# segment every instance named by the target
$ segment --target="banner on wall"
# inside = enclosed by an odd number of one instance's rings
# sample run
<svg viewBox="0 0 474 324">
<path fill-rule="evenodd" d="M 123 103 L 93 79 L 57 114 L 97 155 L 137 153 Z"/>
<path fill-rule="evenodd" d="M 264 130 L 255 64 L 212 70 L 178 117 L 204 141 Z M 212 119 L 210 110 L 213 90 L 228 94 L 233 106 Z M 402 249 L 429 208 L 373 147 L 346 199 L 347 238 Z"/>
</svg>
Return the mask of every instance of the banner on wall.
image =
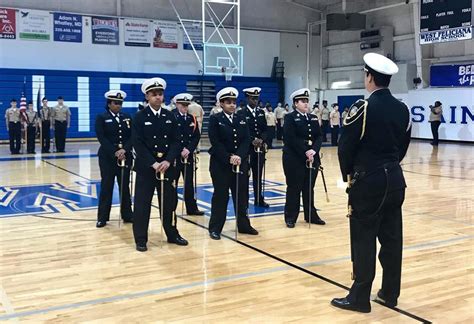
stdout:
<svg viewBox="0 0 474 324">
<path fill-rule="evenodd" d="M 115 45 L 119 45 L 119 23 L 118 18 L 104 17 L 94 16 L 90 18 L 93 20 L 91 25 L 92 31 L 92 43 L 94 44 Z"/>
<path fill-rule="evenodd" d="M 51 16 L 49 12 L 45 11 L 19 9 L 19 21 L 18 25 L 19 33 L 19 38 L 26 40 L 33 40 L 50 41 L 50 36 Z"/>
<path fill-rule="evenodd" d="M 430 110 L 429 106 L 434 104 L 435 101 L 440 101 L 443 107 L 442 118 L 442 122 L 439 133 L 440 139 L 459 141 L 463 141 L 474 142 L 474 92 L 470 89 L 428 89 L 424 90 L 414 90 L 402 95 L 396 96 L 397 98 L 402 97 L 404 102 L 409 106 L 411 114 L 412 128 L 412 137 L 432 139 L 431 126 L 429 122 Z"/>
<path fill-rule="evenodd" d="M 468 26 L 466 27 L 461 27 L 443 30 L 426 32 L 420 33 L 420 45 L 443 42 L 454 41 L 467 40 L 472 39 L 472 26 Z"/>
<path fill-rule="evenodd" d="M 125 46 L 146 47 L 151 47 L 150 38 L 150 31 L 151 23 L 145 20 L 129 19 L 124 19 L 124 42 Z"/>
<path fill-rule="evenodd" d="M 64 13 L 53 13 L 53 25 L 54 41 L 65 42 L 71 42 L 82 43 L 82 26 L 83 28 L 82 20 L 82 16 L 80 15 Z"/>
<path fill-rule="evenodd" d="M 16 19 L 15 10 L 13 9 L 0 8 L 0 39 L 16 39 Z"/>
<path fill-rule="evenodd" d="M 167 48 L 178 49 L 178 25 L 176 22 L 166 21 L 154 21 L 153 26 L 153 47 L 158 48 Z"/>
<path fill-rule="evenodd" d="M 192 41 L 193 44 L 196 50 L 203 50 L 202 35 L 202 24 L 184 23 L 184 26 L 187 33 Z M 182 35 L 183 33 L 183 49 L 188 50 L 192 50 L 192 47 L 186 34 L 183 29 Z"/>
<path fill-rule="evenodd" d="M 435 65 L 431 66 L 430 79 L 430 85 L 434 87 L 474 87 L 474 62 L 470 64 L 452 65 Z"/>
</svg>

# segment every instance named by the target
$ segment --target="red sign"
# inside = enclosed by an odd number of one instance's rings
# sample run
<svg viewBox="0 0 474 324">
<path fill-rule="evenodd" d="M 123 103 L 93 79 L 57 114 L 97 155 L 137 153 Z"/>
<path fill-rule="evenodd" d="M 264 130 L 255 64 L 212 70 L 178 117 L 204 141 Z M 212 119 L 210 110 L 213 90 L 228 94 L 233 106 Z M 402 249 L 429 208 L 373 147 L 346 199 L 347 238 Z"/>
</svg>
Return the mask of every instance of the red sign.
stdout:
<svg viewBox="0 0 474 324">
<path fill-rule="evenodd" d="M 14 9 L 10 9 L 0 8 L 0 39 L 15 39 L 16 37 L 16 15 L 15 17 L 16 12 Z"/>
</svg>

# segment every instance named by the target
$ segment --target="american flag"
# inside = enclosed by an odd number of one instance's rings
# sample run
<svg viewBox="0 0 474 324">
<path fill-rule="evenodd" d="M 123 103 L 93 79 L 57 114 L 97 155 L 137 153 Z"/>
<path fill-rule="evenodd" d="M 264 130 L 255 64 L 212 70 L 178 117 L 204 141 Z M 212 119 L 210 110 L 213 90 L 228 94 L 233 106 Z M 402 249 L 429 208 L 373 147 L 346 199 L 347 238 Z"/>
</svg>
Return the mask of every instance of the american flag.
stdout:
<svg viewBox="0 0 474 324">
<path fill-rule="evenodd" d="M 22 92 L 20 100 L 20 108 L 19 110 L 22 117 L 23 121 L 27 121 L 26 120 L 27 100 L 26 99 L 25 92 L 26 94 L 26 77 L 24 77 L 23 91 Z"/>
</svg>

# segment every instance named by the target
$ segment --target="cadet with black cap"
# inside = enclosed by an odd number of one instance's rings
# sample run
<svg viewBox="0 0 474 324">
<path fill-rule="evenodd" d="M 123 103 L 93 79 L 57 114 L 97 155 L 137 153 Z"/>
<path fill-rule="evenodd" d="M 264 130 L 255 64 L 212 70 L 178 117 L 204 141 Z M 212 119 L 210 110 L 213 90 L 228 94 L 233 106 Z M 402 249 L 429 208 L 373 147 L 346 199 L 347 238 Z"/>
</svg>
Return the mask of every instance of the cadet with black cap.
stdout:
<svg viewBox="0 0 474 324">
<path fill-rule="evenodd" d="M 10 103 L 11 105 L 5 112 L 6 128 L 9 134 L 10 150 L 11 154 L 19 154 L 21 147 L 21 114 L 19 108 L 17 107 L 17 103 L 16 99 L 12 99 Z"/>
<path fill-rule="evenodd" d="M 107 100 L 104 113 L 97 115 L 95 125 L 96 134 L 100 144 L 98 155 L 101 178 L 101 185 L 96 227 L 100 228 L 106 226 L 107 221 L 109 221 L 115 180 L 117 178 L 120 200 L 120 213 L 121 217 L 125 223 L 129 223 L 133 222 L 129 185 L 130 171 L 132 163 L 132 134 L 131 125 L 132 121 L 130 115 L 121 111 L 123 102 L 127 95 L 124 91 L 118 90 L 111 90 L 103 94 Z"/>
<path fill-rule="evenodd" d="M 50 133 L 51 128 L 52 110 L 53 109 L 48 106 L 48 101 L 46 97 L 43 97 L 42 101 L 42 105 L 41 109 L 39 113 L 41 121 L 41 129 L 42 135 L 41 152 L 44 153 L 50 153 L 51 131 Z"/>
<path fill-rule="evenodd" d="M 340 139 L 338 153 L 343 180 L 348 182 L 351 253 L 353 261 L 353 276 L 354 282 L 346 298 L 334 298 L 330 304 L 343 309 L 367 313 L 371 311 L 370 295 L 376 267 L 376 238 L 381 244 L 379 259 L 383 269 L 382 286 L 377 295 L 378 299 L 390 307 L 395 307 L 400 293 L 402 254 L 402 205 L 404 200 L 406 184 L 400 164 L 406 153 L 410 142 L 411 128 L 410 114 L 407 106 L 393 96 L 388 88 L 391 76 L 398 72 L 398 67 L 393 61 L 379 54 L 369 53 L 364 56 L 365 88 L 370 94 L 367 100 L 359 100 L 350 108 L 349 113 L 344 122 L 344 131 Z"/>
<path fill-rule="evenodd" d="M 177 108 L 173 112 L 176 118 L 178 127 L 178 137 L 180 149 L 180 155 L 176 160 L 177 175 L 176 179 L 177 183 L 182 173 L 185 181 L 184 186 L 184 199 L 186 207 L 186 211 L 188 215 L 195 215 L 200 216 L 204 215 L 204 212 L 199 210 L 194 195 L 194 186 L 193 182 L 194 172 L 194 153 L 200 141 L 200 133 L 199 126 L 195 117 L 188 113 L 188 106 L 192 103 L 193 95 L 186 93 L 180 93 L 175 96 L 173 100 L 175 103 Z"/>
<path fill-rule="evenodd" d="M 57 97 L 58 103 L 53 109 L 52 117 L 54 121 L 55 140 L 56 146 L 56 151 L 61 153 L 65 153 L 65 146 L 67 129 L 70 127 L 71 113 L 68 106 L 64 104 L 64 100 L 62 96 Z"/>
<path fill-rule="evenodd" d="M 265 115 L 265 111 L 257 107 L 261 90 L 262 89 L 258 87 L 244 89 L 243 91 L 246 96 L 247 102 L 247 107 L 237 112 L 240 117 L 245 120 L 248 127 L 251 141 L 248 152 L 250 167 L 252 171 L 253 188 L 254 192 L 255 206 L 258 206 L 268 208 L 269 206 L 264 200 L 262 193 L 262 177 L 263 167 L 265 163 L 265 153 L 266 149 L 265 145 L 267 138 L 267 124 Z"/>
<path fill-rule="evenodd" d="M 218 241 L 226 220 L 227 208 L 229 197 L 229 189 L 231 190 L 234 208 L 236 212 L 237 226 L 239 233 L 257 235 L 258 233 L 251 225 L 247 214 L 248 200 L 248 188 L 247 175 L 249 167 L 247 159 L 249 148 L 251 141 L 246 120 L 235 113 L 236 107 L 236 99 L 238 96 L 238 91 L 232 87 L 226 87 L 217 93 L 216 98 L 223 110 L 223 111 L 210 116 L 208 133 L 211 146 L 209 150 L 210 158 L 210 172 L 214 189 L 212 198 L 211 215 L 209 223 L 209 229 L 210 237 Z M 238 172 L 234 173 L 237 168 L 236 166 L 240 166 Z M 236 188 L 237 180 L 238 176 L 238 188 Z"/>
<path fill-rule="evenodd" d="M 294 111 L 285 115 L 283 128 L 284 134 L 283 139 L 284 143 L 283 152 L 283 167 L 286 179 L 287 189 L 284 215 L 286 224 L 288 228 L 294 228 L 298 218 L 300 209 L 300 197 L 303 193 L 304 218 L 306 222 L 319 225 L 323 225 L 326 223 L 320 218 L 314 205 L 314 187 L 316 180 L 319 167 L 321 163 L 319 156 L 322 143 L 322 134 L 318 119 L 315 115 L 309 113 L 309 102 L 310 90 L 306 88 L 302 88 L 293 92 L 290 96 L 295 107 Z M 310 163 L 312 168 L 308 168 Z"/>
<path fill-rule="evenodd" d="M 166 81 L 157 77 L 143 81 L 141 89 L 146 96 L 148 104 L 144 109 L 137 112 L 133 120 L 133 146 L 136 152 L 135 168 L 136 174 L 136 187 L 134 205 L 134 219 L 133 230 L 137 250 L 143 252 L 147 250 L 148 232 L 152 200 L 156 189 L 158 194 L 162 217 L 161 221 L 169 243 L 180 245 L 188 245 L 187 241 L 179 235 L 176 225 L 176 221 L 173 217 L 177 202 L 177 195 L 174 183 L 176 176 L 175 161 L 180 155 L 180 146 L 178 140 L 177 124 L 176 119 L 172 112 L 162 108 Z M 157 178 L 160 173 L 164 173 L 163 186 Z"/>
</svg>

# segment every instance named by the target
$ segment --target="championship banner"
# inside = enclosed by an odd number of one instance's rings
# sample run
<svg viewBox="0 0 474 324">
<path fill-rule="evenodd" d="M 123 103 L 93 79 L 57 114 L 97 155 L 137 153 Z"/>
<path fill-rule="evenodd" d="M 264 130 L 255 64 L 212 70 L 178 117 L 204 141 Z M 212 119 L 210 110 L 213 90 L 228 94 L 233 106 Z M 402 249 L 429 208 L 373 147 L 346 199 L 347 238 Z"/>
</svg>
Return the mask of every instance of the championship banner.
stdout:
<svg viewBox="0 0 474 324">
<path fill-rule="evenodd" d="M 453 41 L 466 40 L 472 39 L 472 26 L 470 27 L 461 27 L 436 31 L 420 33 L 420 45 L 435 43 L 446 42 Z"/>
<path fill-rule="evenodd" d="M 92 43 L 94 44 L 115 45 L 119 45 L 119 22 L 117 18 L 92 16 L 94 17 L 91 17 L 92 21 L 91 27 L 92 29 Z"/>
<path fill-rule="evenodd" d="M 166 21 L 154 21 L 153 26 L 153 47 L 158 48 L 165 48 L 178 49 L 178 25 L 176 22 Z"/>
<path fill-rule="evenodd" d="M 430 73 L 430 85 L 433 87 L 474 87 L 474 63 L 471 64 L 451 65 L 432 65 Z"/>
<path fill-rule="evenodd" d="M 19 9 L 19 38 L 26 40 L 33 40 L 48 41 L 50 40 L 51 20 L 51 16 L 48 11 L 31 10 Z"/>
<path fill-rule="evenodd" d="M 147 47 L 151 47 L 150 38 L 150 28 L 151 23 L 145 20 L 129 19 L 124 19 L 124 42 L 125 46 Z"/>
<path fill-rule="evenodd" d="M 13 9 L 0 8 L 0 39 L 16 39 L 16 11 Z"/>
<path fill-rule="evenodd" d="M 83 24 L 82 23 L 82 16 L 80 15 L 64 13 L 53 13 L 53 25 L 54 41 L 65 42 L 72 42 L 81 43 L 82 41 Z"/>
</svg>

